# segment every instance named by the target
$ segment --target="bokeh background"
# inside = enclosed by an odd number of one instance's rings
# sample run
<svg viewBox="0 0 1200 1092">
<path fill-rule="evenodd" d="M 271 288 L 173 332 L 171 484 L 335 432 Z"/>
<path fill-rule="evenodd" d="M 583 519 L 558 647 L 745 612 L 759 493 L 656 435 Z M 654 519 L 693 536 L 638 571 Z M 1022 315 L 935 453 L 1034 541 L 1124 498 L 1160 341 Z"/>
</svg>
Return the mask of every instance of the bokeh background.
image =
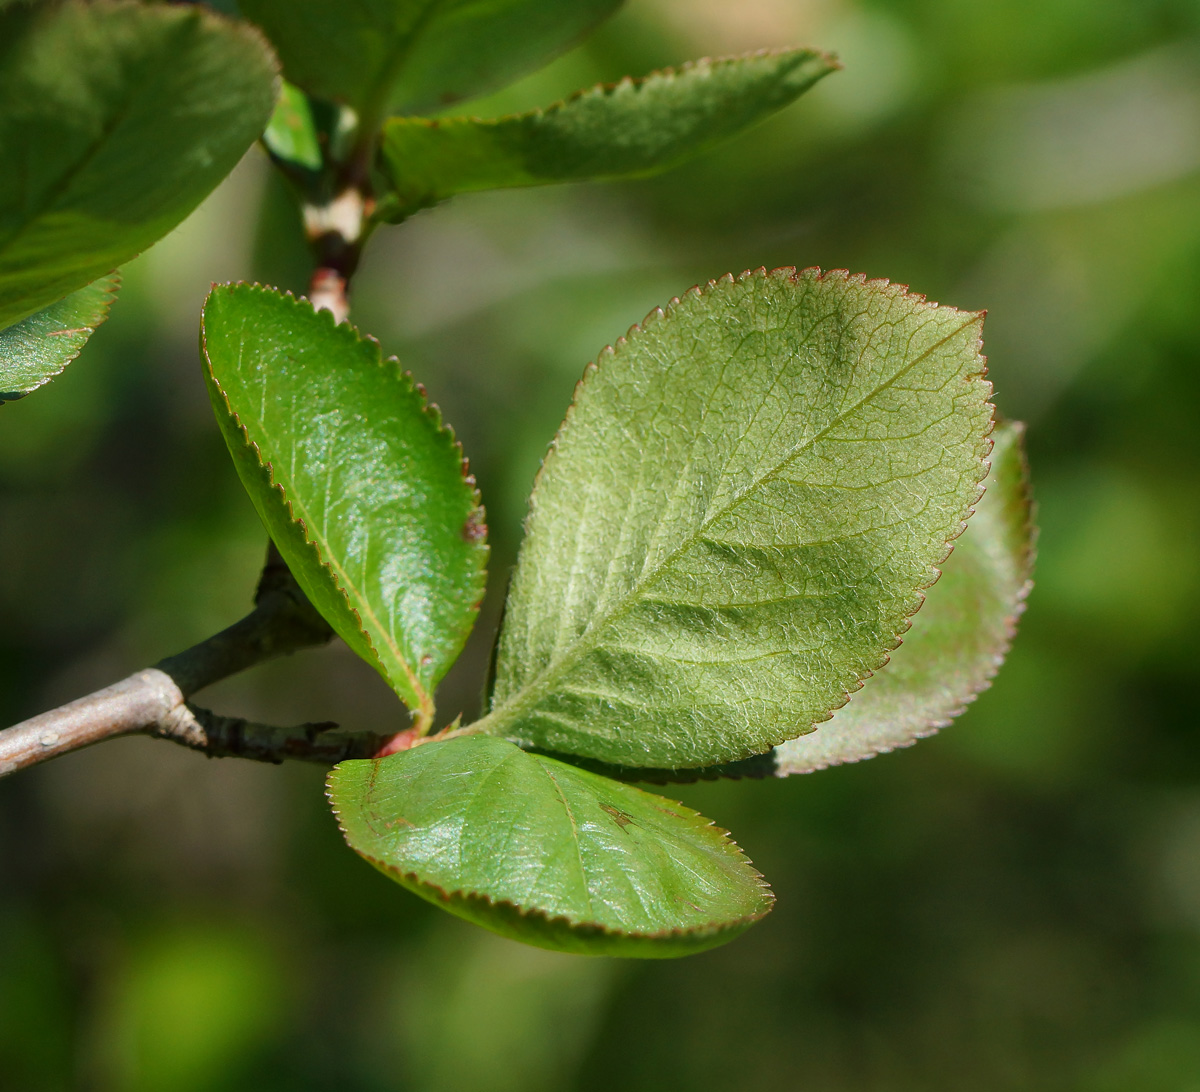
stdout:
<svg viewBox="0 0 1200 1092">
<path fill-rule="evenodd" d="M 652 308 L 699 281 L 761 265 L 822 265 L 889 277 L 957 307 L 990 309 L 985 334 L 1000 408 L 1026 421 L 1043 531 L 1037 581 L 1019 640 L 997 682 L 954 727 L 906 752 L 789 781 L 688 786 L 679 794 L 731 829 L 778 891 L 776 913 L 730 947 L 678 962 L 642 964 L 553 955 L 498 939 L 438 912 L 379 876 L 344 848 L 323 799 L 320 769 L 207 760 L 159 742 L 121 740 L 0 781 L 0 1090 L 122 1092 L 708 1090 L 1196 1092 L 1200 1087 L 1200 611 L 1200 3 L 1195 0 L 635 0 L 584 47 L 477 108 L 479 113 L 544 104 L 580 86 L 700 56 L 801 42 L 839 51 L 846 67 L 794 107 L 708 156 L 655 180 L 461 198 L 376 236 L 354 292 L 354 317 L 423 381 L 463 439 L 490 510 L 494 589 L 474 640 L 442 691 L 442 710 L 475 709 L 498 596 L 516 551 L 527 489 L 584 364 Z M 122 298 L 79 362 L 44 392 L 0 411 L 0 720 L 7 724 L 116 679 L 233 621 L 248 607 L 265 540 L 210 418 L 195 351 L 198 311 L 209 281 L 249 277 L 301 290 L 307 267 L 286 194 L 257 150 L 184 226 L 127 268 Z M 215 708 L 280 721 L 333 719 L 355 727 L 400 728 L 403 715 L 380 681 L 343 649 L 334 646 L 262 668 L 205 695 Z"/>
</svg>

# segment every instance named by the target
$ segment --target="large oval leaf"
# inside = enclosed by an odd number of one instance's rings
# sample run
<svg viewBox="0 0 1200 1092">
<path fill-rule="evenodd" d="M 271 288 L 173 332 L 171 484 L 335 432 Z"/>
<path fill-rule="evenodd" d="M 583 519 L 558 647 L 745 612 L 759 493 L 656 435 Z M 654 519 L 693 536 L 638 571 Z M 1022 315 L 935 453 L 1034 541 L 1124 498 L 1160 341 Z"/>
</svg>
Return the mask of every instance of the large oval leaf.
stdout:
<svg viewBox="0 0 1200 1092">
<path fill-rule="evenodd" d="M 119 275 L 111 273 L 13 325 L 0 331 L 0 402 L 17 399 L 53 380 L 76 358 L 94 331 L 105 319 L 119 284 Z"/>
<path fill-rule="evenodd" d="M 455 437 L 394 358 L 384 361 L 378 344 L 303 301 L 258 286 L 232 285 L 214 287 L 204 309 L 202 337 L 210 395 L 222 430 L 244 485 L 284 558 L 311 601 L 344 640 L 379 670 L 416 715 L 418 728 L 428 728 L 433 714 L 433 689 L 458 654 L 472 626 L 484 588 L 487 551 L 482 509 Z"/>
<path fill-rule="evenodd" d="M 544 110 L 492 120 L 473 118 L 394 118 L 385 126 L 381 160 L 389 176 L 400 216 L 465 191 L 644 175 L 665 169 L 764 118 L 789 103 L 838 66 L 831 57 L 808 50 L 792 49 L 690 63 L 636 80 L 592 88 Z"/>
<path fill-rule="evenodd" d="M 276 91 L 274 59 L 256 32 L 193 6 L 146 5 L 118 0 L 11 7 L 0 15 L 0 213 L 0 329 L 13 324 L 120 265 L 172 229 L 215 187 L 262 131 L 272 111 Z"/>
<path fill-rule="evenodd" d="M 428 900 L 496 932 L 543 947 L 584 953 L 654 958 L 688 954 L 727 942 L 769 911 L 773 901 L 768 887 L 737 847 L 706 819 L 680 804 L 485 736 L 467 736 L 430 743 L 382 759 L 344 762 L 329 777 L 329 793 L 348 843 L 377 868 Z"/>
<path fill-rule="evenodd" d="M 493 710 L 477 727 L 532 747 L 633 767 L 694 767 L 738 760 L 803 733 L 840 706 L 896 645 L 980 493 L 992 416 L 979 339 L 982 316 L 930 304 L 895 285 L 840 273 L 780 270 L 726 278 L 658 310 L 588 370 L 537 483 L 499 645 Z"/>
<path fill-rule="evenodd" d="M 371 119 L 375 114 L 427 112 L 501 86 L 547 61 L 588 32 L 620 6 L 621 0 L 359 0 L 351 4 L 333 4 L 325 0 L 240 0 L 241 10 L 264 29 L 278 50 L 288 78 L 312 94 L 348 104 Z"/>
<path fill-rule="evenodd" d="M 775 772 L 782 776 L 858 760 L 906 746 L 948 724 L 990 682 L 1008 650 L 1029 588 L 1033 561 L 1033 541 L 1027 473 L 1022 448 L 1023 426 L 1003 423 L 994 431 L 995 444 L 984 496 L 909 631 L 887 665 L 815 732 L 781 744 L 775 751 Z"/>
</svg>

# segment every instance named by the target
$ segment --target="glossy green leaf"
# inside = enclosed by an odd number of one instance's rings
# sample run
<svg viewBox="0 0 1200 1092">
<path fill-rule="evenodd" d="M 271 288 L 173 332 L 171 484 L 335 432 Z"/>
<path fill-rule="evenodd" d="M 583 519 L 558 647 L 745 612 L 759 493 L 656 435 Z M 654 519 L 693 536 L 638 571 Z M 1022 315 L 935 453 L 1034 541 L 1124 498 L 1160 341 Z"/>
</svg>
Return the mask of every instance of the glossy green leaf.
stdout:
<svg viewBox="0 0 1200 1092">
<path fill-rule="evenodd" d="M 308 97 L 297 86 L 282 80 L 282 88 L 278 103 L 262 138 L 269 151 L 280 160 L 311 171 L 321 170 L 323 159 L 317 127 Z"/>
<path fill-rule="evenodd" d="M 785 106 L 838 66 L 834 58 L 808 50 L 794 49 L 697 62 L 610 86 L 597 86 L 546 109 L 494 120 L 395 118 L 385 125 L 382 159 L 401 211 L 412 211 L 464 191 L 644 175 L 665 169 L 758 121 Z"/>
<path fill-rule="evenodd" d="M 119 275 L 112 273 L 9 327 L 0 331 L 0 402 L 18 399 L 54 379 L 76 358 L 96 328 L 106 319 L 109 307 L 119 286 Z"/>
<path fill-rule="evenodd" d="M 426 729 L 433 714 L 433 689 L 458 654 L 472 626 L 484 588 L 486 556 L 484 517 L 458 443 L 419 389 L 394 358 L 384 360 L 378 344 L 305 302 L 259 286 L 229 285 L 214 288 L 205 305 L 202 336 L 210 393 L 219 423 L 243 482 L 278 548 L 311 601 L 343 639 L 381 672 Z"/>
<path fill-rule="evenodd" d="M 377 868 L 426 899 L 495 932 L 547 948 L 584 953 L 654 958 L 690 954 L 728 941 L 772 909 L 771 891 L 738 848 L 707 820 L 685 806 L 483 735 L 427 743 L 383 759 L 343 762 L 329 777 L 329 795 L 348 843 Z"/>
<path fill-rule="evenodd" d="M 116 0 L 7 8 L 0 17 L 0 231 L 0 328 L 12 325 L 120 265 L 175 227 L 222 179 L 261 132 L 275 103 L 274 59 L 254 30 L 193 6 L 146 5 Z"/>
<path fill-rule="evenodd" d="M 264 29 L 279 51 L 287 78 L 312 94 L 348 104 L 370 119 L 390 113 L 427 112 L 503 85 L 546 62 L 579 39 L 619 7 L 621 0 L 358 0 L 351 4 L 332 4 L 324 0 L 241 0 L 241 10 Z"/>
<path fill-rule="evenodd" d="M 588 369 L 535 487 L 499 646 L 492 711 L 477 728 L 535 748 L 631 767 L 694 767 L 738 760 L 808 731 L 887 659 L 979 494 L 992 423 L 979 340 L 982 316 L 927 303 L 895 285 L 838 272 L 757 271 L 696 288 L 647 319 Z"/>
<path fill-rule="evenodd" d="M 1030 585 L 1033 557 L 1033 538 L 1026 468 L 1022 448 L 1023 426 L 1006 423 L 996 428 L 992 464 L 984 497 L 944 565 L 943 572 L 888 665 L 826 723 L 812 733 L 784 743 L 775 750 L 776 771 L 781 777 L 862 759 L 908 745 L 948 724 L 990 682 L 1007 652 Z"/>
</svg>

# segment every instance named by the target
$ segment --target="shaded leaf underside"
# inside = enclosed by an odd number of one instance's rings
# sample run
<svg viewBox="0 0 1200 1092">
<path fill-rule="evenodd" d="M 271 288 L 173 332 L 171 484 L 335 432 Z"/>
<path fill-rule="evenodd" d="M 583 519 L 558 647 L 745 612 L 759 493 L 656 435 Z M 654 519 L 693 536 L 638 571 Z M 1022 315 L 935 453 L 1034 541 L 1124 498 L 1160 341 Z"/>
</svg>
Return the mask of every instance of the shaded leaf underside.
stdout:
<svg viewBox="0 0 1200 1092">
<path fill-rule="evenodd" d="M 198 8 L 102 0 L 87 4 L 71 0 L 64 4 L 8 8 L 0 18 L 0 277 L 0 328 L 12 325 L 119 266 L 176 226 L 234 165 L 267 124 L 275 98 L 274 60 L 257 33 Z"/>
<path fill-rule="evenodd" d="M 487 551 L 482 508 L 453 435 L 395 359 L 384 360 L 378 345 L 305 302 L 258 286 L 236 285 L 215 287 L 204 309 L 203 339 L 207 377 L 216 415 L 245 487 L 286 561 L 312 602 L 349 645 L 382 673 L 426 728 L 433 711 L 432 690 L 458 654 L 472 626 L 484 588 Z"/>
<path fill-rule="evenodd" d="M 689 954 L 731 939 L 771 909 L 771 892 L 737 847 L 706 819 L 682 805 L 484 736 L 468 736 L 423 745 L 381 760 L 343 762 L 329 777 L 330 797 L 348 843 L 381 871 L 435 904 L 504 935 L 556 950 L 652 958 Z"/>
<path fill-rule="evenodd" d="M 54 379 L 76 358 L 96 328 L 104 321 L 119 286 L 119 275 L 111 273 L 19 322 L 0 331 L 0 402 L 18 399 Z"/>
<path fill-rule="evenodd" d="M 691 63 L 642 78 L 589 89 L 547 109 L 493 120 L 470 118 L 394 118 L 385 127 L 381 158 L 402 212 L 408 212 L 464 191 L 643 175 L 664 169 L 749 126 L 791 102 L 837 66 L 833 58 L 808 50 L 792 49 Z"/>
<path fill-rule="evenodd" d="M 775 771 L 780 777 L 871 757 L 907 745 L 947 725 L 990 682 L 1006 654 L 1030 586 L 1033 558 L 1033 541 L 1027 473 L 1022 448 L 1022 425 L 1000 424 L 994 434 L 995 443 L 984 496 L 910 629 L 889 662 L 852 700 L 812 733 L 784 743 L 775 749 Z"/>
<path fill-rule="evenodd" d="M 979 346 L 980 317 L 927 303 L 898 286 L 840 273 L 780 270 L 715 281 L 654 314 L 589 368 L 537 483 L 499 645 L 493 711 L 476 727 L 526 746 L 630 767 L 691 768 L 739 760 L 808 731 L 886 660 L 976 500 L 990 444 L 991 410 Z"/>
</svg>

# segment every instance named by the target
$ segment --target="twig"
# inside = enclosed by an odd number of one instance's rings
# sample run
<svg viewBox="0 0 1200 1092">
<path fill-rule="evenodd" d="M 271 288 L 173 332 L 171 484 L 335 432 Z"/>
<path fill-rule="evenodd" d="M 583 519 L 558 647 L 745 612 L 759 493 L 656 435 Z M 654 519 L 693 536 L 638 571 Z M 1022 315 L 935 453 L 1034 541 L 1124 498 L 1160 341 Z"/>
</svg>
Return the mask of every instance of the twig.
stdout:
<svg viewBox="0 0 1200 1092">
<path fill-rule="evenodd" d="M 226 717 L 188 703 L 176 707 L 164 722 L 149 731 L 150 735 L 175 742 L 214 757 L 238 757 L 278 764 L 287 758 L 332 765 L 345 759 L 375 757 L 387 743 L 389 736 L 344 732 L 334 723 L 315 723 L 289 727 L 270 726 L 234 717 Z"/>
<path fill-rule="evenodd" d="M 264 661 L 330 640 L 333 632 L 306 599 L 272 545 L 257 592 L 255 609 L 239 622 L 191 648 L 90 695 L 0 732 L 0 776 L 51 758 L 117 736 L 141 733 L 167 739 L 212 755 L 235 755 L 273 762 L 292 757 L 328 763 L 375 752 L 388 738 L 334 732 L 335 725 L 323 724 L 281 728 L 220 716 L 187 704 L 187 698 L 207 686 Z"/>
</svg>

